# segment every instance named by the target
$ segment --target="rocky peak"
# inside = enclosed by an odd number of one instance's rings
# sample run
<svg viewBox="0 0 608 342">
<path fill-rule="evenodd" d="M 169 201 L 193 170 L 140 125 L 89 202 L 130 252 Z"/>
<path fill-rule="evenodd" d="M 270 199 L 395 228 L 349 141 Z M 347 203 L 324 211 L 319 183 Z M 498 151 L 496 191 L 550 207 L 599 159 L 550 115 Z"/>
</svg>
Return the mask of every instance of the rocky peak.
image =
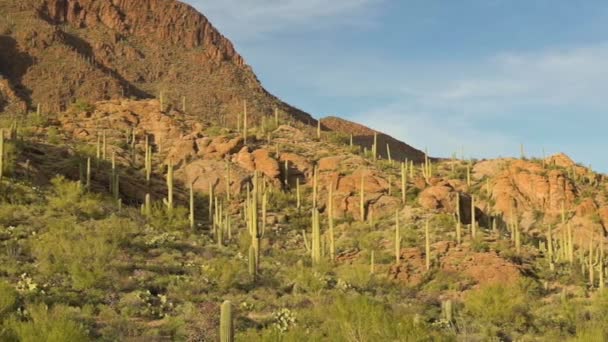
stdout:
<svg viewBox="0 0 608 342">
<path fill-rule="evenodd" d="M 188 49 L 202 47 L 209 56 L 217 60 L 228 60 L 240 66 L 244 65 L 243 59 L 236 51 L 231 42 L 221 35 L 205 17 L 189 5 L 176 1 L 152 0 L 45 0 L 41 11 L 56 23 L 68 23 L 79 28 L 91 26 L 103 25 L 123 36 L 132 35 Z"/>
</svg>

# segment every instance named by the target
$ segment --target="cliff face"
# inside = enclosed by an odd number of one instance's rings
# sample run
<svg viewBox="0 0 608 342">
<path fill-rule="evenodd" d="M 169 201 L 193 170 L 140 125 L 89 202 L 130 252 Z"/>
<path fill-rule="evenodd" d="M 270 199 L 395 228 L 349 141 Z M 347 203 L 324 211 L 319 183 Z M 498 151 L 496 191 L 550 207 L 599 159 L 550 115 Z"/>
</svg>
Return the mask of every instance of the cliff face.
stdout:
<svg viewBox="0 0 608 342">
<path fill-rule="evenodd" d="M 245 64 L 242 58 L 235 50 L 231 42 L 221 35 L 204 16 L 188 5 L 174 1 L 150 0 L 71 0 L 45 0 L 40 12 L 46 15 L 55 23 L 66 23 L 78 28 L 94 27 L 103 25 L 123 37 L 133 36 L 155 42 L 160 42 L 187 49 L 203 47 L 210 58 L 216 61 L 227 60 L 242 68 Z"/>
<path fill-rule="evenodd" d="M 0 19 L 0 73 L 6 76 L 18 96 L 33 109 L 39 102 L 46 111 L 60 111 L 78 99 L 92 101 L 123 97 L 151 98 L 163 93 L 166 103 L 181 107 L 185 101 L 187 111 L 215 124 L 222 125 L 236 125 L 237 114 L 242 112 L 243 102 L 247 101 L 250 119 L 253 124 L 266 115 L 272 115 L 274 107 L 278 107 L 289 118 L 304 122 L 315 122 L 309 115 L 282 102 L 265 90 L 229 40 L 222 36 L 204 16 L 188 5 L 172 0 L 3 0 L 0 4 L 0 12 L 4 14 Z"/>
</svg>

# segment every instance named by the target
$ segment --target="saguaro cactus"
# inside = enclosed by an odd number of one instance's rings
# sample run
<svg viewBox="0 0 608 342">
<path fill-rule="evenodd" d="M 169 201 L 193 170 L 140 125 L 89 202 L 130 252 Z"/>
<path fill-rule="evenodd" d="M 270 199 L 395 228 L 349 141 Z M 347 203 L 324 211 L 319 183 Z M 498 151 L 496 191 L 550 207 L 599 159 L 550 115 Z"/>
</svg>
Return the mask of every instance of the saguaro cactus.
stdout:
<svg viewBox="0 0 608 342">
<path fill-rule="evenodd" d="M 221 311 L 220 316 L 220 342 L 234 342 L 234 332 L 232 312 L 232 306 L 230 301 L 227 300 L 222 303 L 220 311 Z"/>
<path fill-rule="evenodd" d="M 166 206 L 170 212 L 173 208 L 173 183 L 174 179 L 173 174 L 173 165 L 172 161 L 169 161 L 168 165 L 166 181 L 167 185 L 168 193 L 166 201 Z"/>
<path fill-rule="evenodd" d="M 243 134 L 244 144 L 247 144 L 248 128 L 248 123 L 247 106 L 247 102 L 246 99 L 243 103 L 244 110 L 243 117 Z"/>
<path fill-rule="evenodd" d="M 190 228 L 193 229 L 195 228 L 195 209 L 193 183 L 191 183 L 189 189 L 189 218 Z"/>
<path fill-rule="evenodd" d="M 296 180 L 296 198 L 297 204 L 296 202 L 297 208 L 298 209 L 302 208 L 301 207 L 301 202 L 300 185 L 300 180 L 298 177 Z"/>
<path fill-rule="evenodd" d="M 102 133 L 102 159 L 105 160 L 106 160 L 107 152 L 107 138 L 105 130 Z"/>
<path fill-rule="evenodd" d="M 374 274 L 375 272 L 375 252 L 373 249 L 370 254 L 370 274 Z"/>
<path fill-rule="evenodd" d="M 475 199 L 473 195 L 471 195 L 471 232 L 472 238 L 475 238 L 476 236 L 476 214 Z"/>
<path fill-rule="evenodd" d="M 275 106 L 274 110 L 275 126 L 279 127 L 279 114 L 278 107 Z"/>
<path fill-rule="evenodd" d="M 321 122 L 319 119 L 317 122 L 317 130 L 316 135 L 317 133 L 317 139 L 321 139 Z"/>
<path fill-rule="evenodd" d="M 458 191 L 456 194 L 456 239 L 458 244 L 460 244 L 462 239 L 461 219 L 460 208 L 460 194 Z"/>
<path fill-rule="evenodd" d="M 395 258 L 396 264 L 399 264 L 400 260 L 401 243 L 400 228 L 399 216 L 399 212 L 397 209 L 395 217 Z"/>
<path fill-rule="evenodd" d="M 378 156 L 377 153 L 377 132 L 374 132 L 374 140 L 372 148 L 372 158 L 375 162 L 376 161 Z"/>
<path fill-rule="evenodd" d="M 321 241 L 319 212 L 316 208 L 312 208 L 312 240 L 311 251 L 312 261 L 315 265 L 320 263 L 321 259 Z"/>
<path fill-rule="evenodd" d="M 258 261 L 258 259 L 256 255 L 256 249 L 252 242 L 249 248 L 248 261 L 248 270 L 249 274 L 253 280 L 254 282 L 257 278 L 257 272 L 259 268 Z"/>
<path fill-rule="evenodd" d="M 312 204 L 313 208 L 316 208 L 317 207 L 318 187 L 318 170 L 317 166 L 314 166 L 313 169 L 313 185 L 312 183 L 313 189 Z"/>
<path fill-rule="evenodd" d="M 86 187 L 87 191 L 90 191 L 91 183 L 91 158 L 89 157 L 87 158 L 86 175 Z M 1 166 L 1 161 L 0 164 Z M 1 147 L 0 149 L 1 151 Z M 1 171 L 0 173 L 1 174 Z M 0 177 L 1 179 L 1 176 Z"/>
<path fill-rule="evenodd" d="M 407 196 L 407 163 L 401 163 L 401 191 L 402 203 L 405 204 L 407 199 L 406 194 Z"/>
</svg>

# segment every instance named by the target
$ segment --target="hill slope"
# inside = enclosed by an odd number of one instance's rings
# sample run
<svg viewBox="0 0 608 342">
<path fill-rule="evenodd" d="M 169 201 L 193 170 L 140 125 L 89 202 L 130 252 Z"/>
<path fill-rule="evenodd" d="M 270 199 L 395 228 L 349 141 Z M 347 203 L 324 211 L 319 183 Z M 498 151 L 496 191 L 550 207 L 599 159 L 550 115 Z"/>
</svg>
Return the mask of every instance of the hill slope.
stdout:
<svg viewBox="0 0 608 342">
<path fill-rule="evenodd" d="M 166 103 L 181 106 L 185 97 L 187 111 L 202 117 L 211 118 L 219 124 L 232 124 L 243 110 L 243 102 L 247 100 L 250 119 L 254 122 L 265 114 L 271 114 L 276 106 L 290 117 L 303 122 L 315 122 L 309 115 L 282 102 L 267 92 L 230 42 L 217 31 L 207 19 L 193 8 L 177 1 L 145 0 L 112 1 L 108 0 L 3 0 L 0 5 L 0 71 L 9 81 L 16 93 L 32 108 L 41 103 L 47 110 L 58 112 L 77 99 L 92 101 L 133 96 L 140 98 L 158 97 L 162 91 Z"/>
</svg>

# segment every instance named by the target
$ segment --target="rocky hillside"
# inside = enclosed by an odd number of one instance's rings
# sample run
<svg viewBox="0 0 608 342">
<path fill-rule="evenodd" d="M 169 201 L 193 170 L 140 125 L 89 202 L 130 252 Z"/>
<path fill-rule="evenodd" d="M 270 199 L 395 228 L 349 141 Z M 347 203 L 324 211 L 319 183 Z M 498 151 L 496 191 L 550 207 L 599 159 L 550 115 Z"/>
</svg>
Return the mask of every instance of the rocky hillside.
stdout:
<svg viewBox="0 0 608 342">
<path fill-rule="evenodd" d="M 364 341 L 395 340 L 546 340 L 547 334 L 565 339 L 607 334 L 604 315 L 607 309 L 605 237 L 608 224 L 607 180 L 561 154 L 544 159 L 432 160 L 418 164 L 375 158 L 343 138 L 340 133 L 295 125 L 280 118 L 244 128 L 221 127 L 175 108 L 163 108 L 158 100 L 117 100 L 77 103 L 57 115 L 31 113 L 17 120 L 0 120 L 4 136 L 0 201 L 0 247 L 0 340 L 40 340 L 51 329 L 62 340 L 167 340 L 218 340 L 221 301 L 231 300 L 237 341 L 270 340 L 346 340 L 356 332 Z"/>
<path fill-rule="evenodd" d="M 348 135 L 352 135 L 354 144 L 361 146 L 371 151 L 374 141 L 374 135 L 376 135 L 376 141 L 378 145 L 377 152 L 380 157 L 385 159 L 389 159 L 389 152 L 391 158 L 396 160 L 403 161 L 407 159 L 415 161 L 417 163 L 424 161 L 424 152 L 420 151 L 405 143 L 381 132 L 376 131 L 357 123 L 336 117 L 327 117 L 320 120 L 322 127 L 331 131 L 341 133 Z"/>
<path fill-rule="evenodd" d="M 0 5 L 0 74 L 6 78 L 19 99 L 33 109 L 40 103 L 46 111 L 59 112 L 77 100 L 94 101 L 121 97 L 158 98 L 162 95 L 165 103 L 178 107 L 185 103 L 187 112 L 209 119 L 223 125 L 235 123 L 237 115 L 243 112 L 243 102 L 247 102 L 250 121 L 254 122 L 278 107 L 282 114 L 299 121 L 315 124 L 309 115 L 282 102 L 270 94 L 263 88 L 250 68 L 236 51 L 231 42 L 221 35 L 204 16 L 189 6 L 177 1 L 155 0 L 3 0 Z"/>
</svg>

